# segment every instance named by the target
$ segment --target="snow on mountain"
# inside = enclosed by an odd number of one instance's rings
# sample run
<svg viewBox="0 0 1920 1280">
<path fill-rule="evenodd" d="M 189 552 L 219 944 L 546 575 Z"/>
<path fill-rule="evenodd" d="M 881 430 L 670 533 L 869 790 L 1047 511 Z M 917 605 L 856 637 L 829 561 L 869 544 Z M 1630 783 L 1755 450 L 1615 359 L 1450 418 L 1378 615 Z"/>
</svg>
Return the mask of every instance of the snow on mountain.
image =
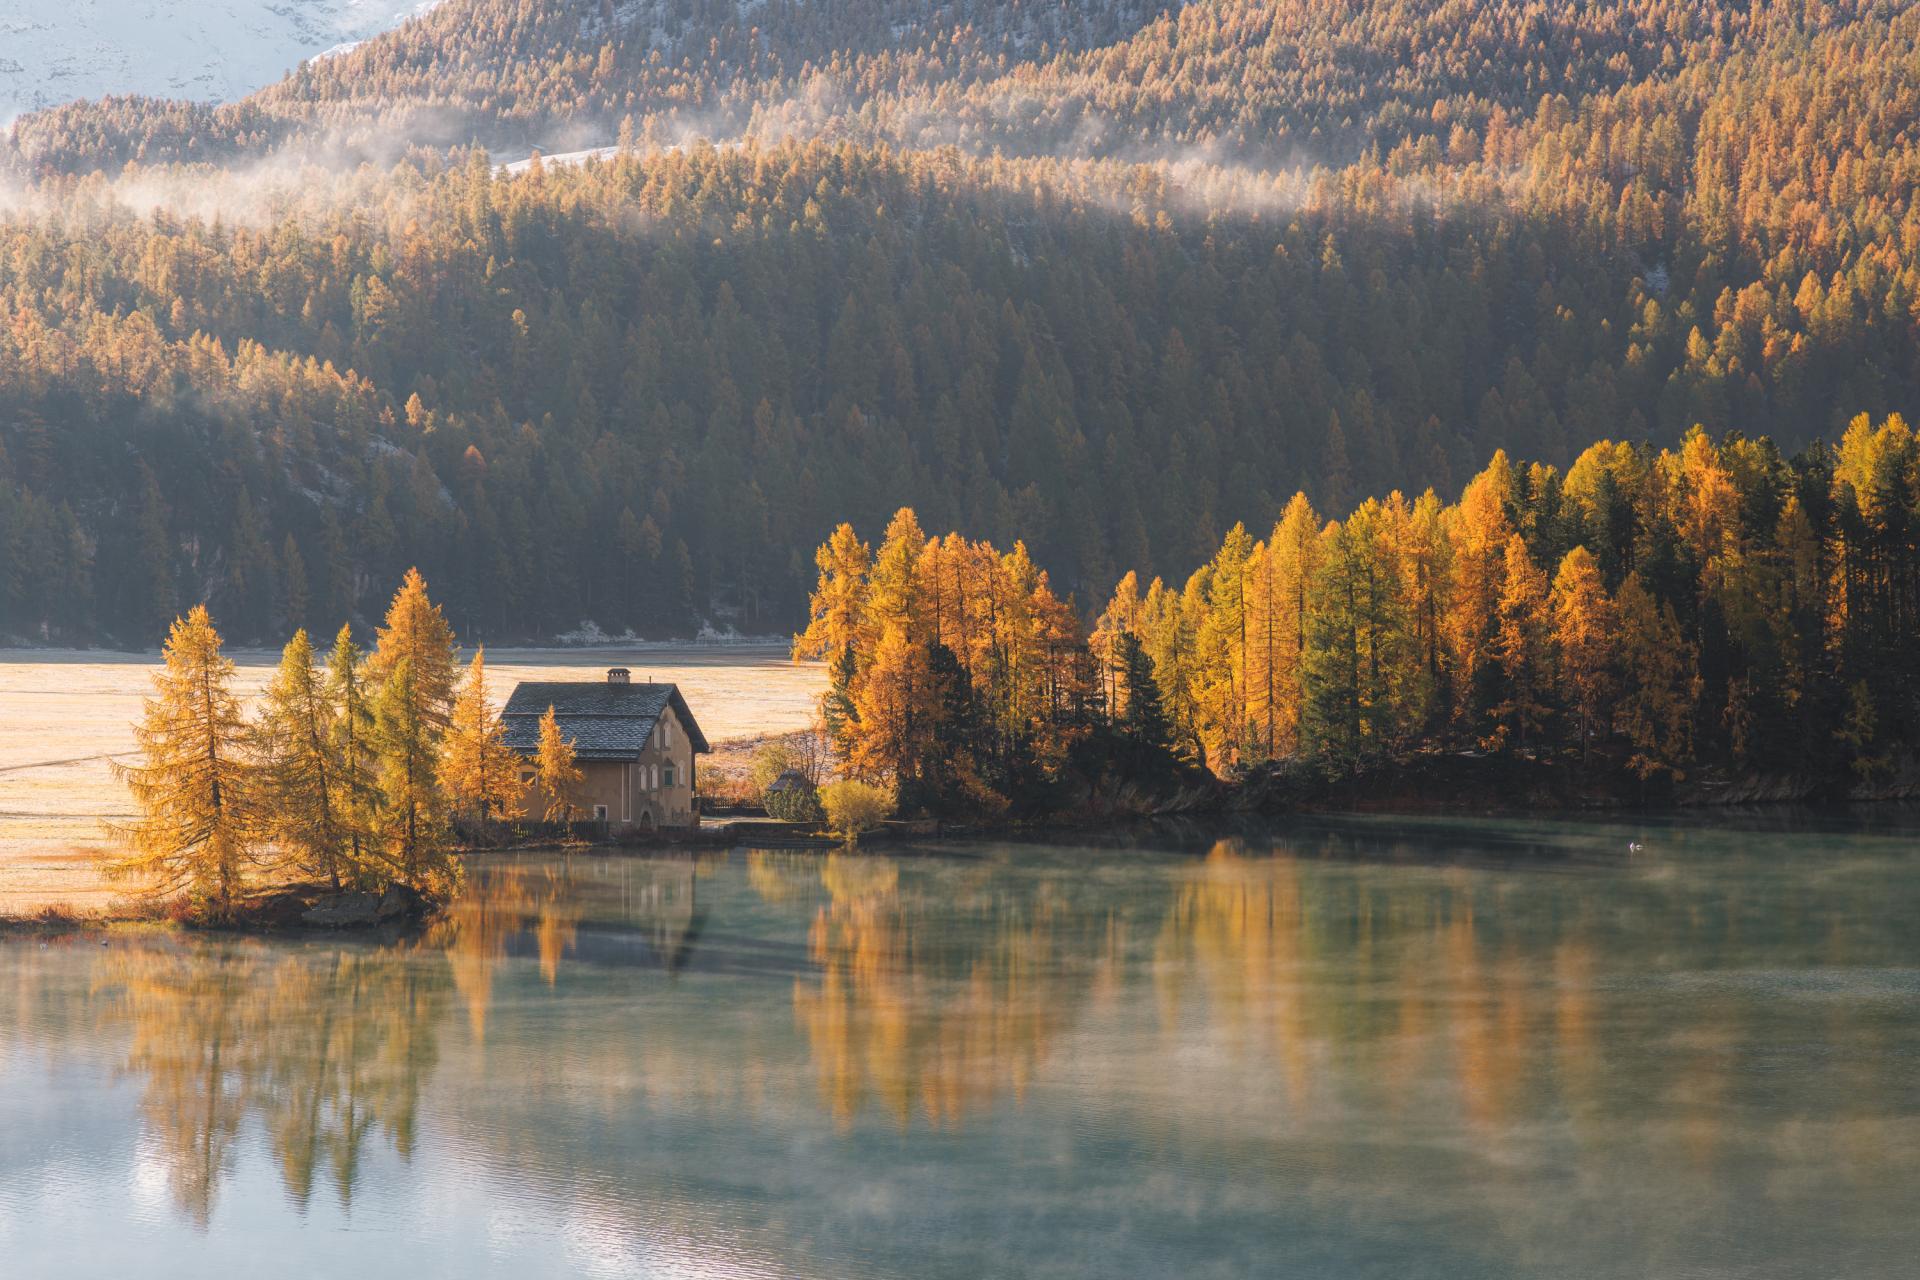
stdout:
<svg viewBox="0 0 1920 1280">
<path fill-rule="evenodd" d="M 337 52 L 433 7 L 435 0 L 77 0 L 0 0 L 0 128 L 24 112 L 74 99 L 133 93 L 214 101 L 231 101 L 278 79 L 305 59 Z"/>
</svg>

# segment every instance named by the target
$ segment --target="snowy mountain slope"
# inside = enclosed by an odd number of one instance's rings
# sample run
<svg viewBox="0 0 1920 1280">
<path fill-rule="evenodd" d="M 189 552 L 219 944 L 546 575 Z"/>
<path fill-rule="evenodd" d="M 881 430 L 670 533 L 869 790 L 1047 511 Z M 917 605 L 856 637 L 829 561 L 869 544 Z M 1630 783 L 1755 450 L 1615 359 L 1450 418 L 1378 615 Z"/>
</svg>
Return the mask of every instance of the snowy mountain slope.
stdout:
<svg viewBox="0 0 1920 1280">
<path fill-rule="evenodd" d="M 219 101 L 240 97 L 277 79 L 302 60 L 385 31 L 434 5 L 432 0 L 162 0 L 7 0 L 0 4 L 0 128 L 21 113 L 75 99 L 114 94 L 135 94 Z"/>
</svg>

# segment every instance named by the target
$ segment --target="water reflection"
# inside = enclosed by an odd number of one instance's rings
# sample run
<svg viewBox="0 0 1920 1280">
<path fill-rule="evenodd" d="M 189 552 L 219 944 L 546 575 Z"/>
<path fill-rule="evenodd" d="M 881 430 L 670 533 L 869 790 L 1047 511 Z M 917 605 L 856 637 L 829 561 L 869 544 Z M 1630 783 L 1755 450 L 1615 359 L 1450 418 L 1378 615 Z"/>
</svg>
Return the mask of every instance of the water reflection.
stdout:
<svg viewBox="0 0 1920 1280">
<path fill-rule="evenodd" d="M 833 854 L 818 866 L 829 900 L 817 908 L 808 934 L 808 953 L 818 972 L 795 980 L 792 999 L 798 1024 L 806 1035 L 823 1103 L 843 1130 L 869 1102 L 905 1129 L 917 1113 L 933 1127 L 957 1127 L 967 1115 L 1007 1093 L 1017 1102 L 1082 997 L 1081 967 L 1058 948 L 1055 935 L 1079 924 L 1070 907 L 1052 892 L 1025 894 L 979 889 L 957 902 L 902 888 L 899 867 L 892 859 Z"/>
<path fill-rule="evenodd" d="M 420 966 L 404 948 L 283 954 L 262 944 L 207 947 L 161 945 L 103 948 L 93 976 L 104 1029 L 126 1028 L 130 1036 L 123 1070 L 142 1083 L 142 1113 L 177 1209 L 197 1225 L 208 1223 L 220 1183 L 231 1174 L 242 1124 L 253 1117 L 265 1132 L 287 1193 L 304 1207 L 321 1177 L 349 1203 L 368 1135 L 377 1132 L 405 1158 L 414 1145 L 419 1092 L 437 1062 L 437 1029 L 446 1006 L 446 974 L 437 966 Z"/>
<path fill-rule="evenodd" d="M 1093 1272 L 1244 1271 L 1272 1251 L 1310 1247 L 1364 1274 L 1369 1259 L 1446 1255 L 1452 1274 L 1646 1274 L 1701 1264 L 1786 1276 L 1821 1258 L 1848 1257 L 1852 1275 L 1898 1274 L 1860 1240 L 1920 1243 L 1905 1207 L 1920 1190 L 1920 962 L 1920 878 L 1905 845 L 1729 837 L 1626 861 L 1614 833 L 1353 826 L 1205 841 L 1189 853 L 986 848 L 958 858 L 761 852 L 693 859 L 499 859 L 471 869 L 465 896 L 423 936 L 382 944 L 114 939 L 110 945 L 1 950 L 0 1029 L 65 1063 L 97 1050 L 136 1091 L 143 1156 L 159 1160 L 176 1218 L 215 1235 L 256 1150 L 302 1221 L 318 1200 L 352 1206 L 375 1153 L 391 1153 L 424 1182 L 485 1180 L 480 1202 L 576 1208 L 587 1187 L 604 1214 L 755 1236 L 774 1272 L 847 1275 L 1018 1271 L 1020 1259 L 981 1254 L 1002 1219 L 1055 1224 L 1005 1248 L 1042 1249 L 1072 1222 Z M 907 1189 L 934 1173 L 976 1215 L 940 1217 Z M 0 1141 L 0 1242 L 8 1239 L 8 1165 L 27 1158 Z M 1547 866 L 1507 855 L 1530 844 L 1555 850 Z"/>
</svg>

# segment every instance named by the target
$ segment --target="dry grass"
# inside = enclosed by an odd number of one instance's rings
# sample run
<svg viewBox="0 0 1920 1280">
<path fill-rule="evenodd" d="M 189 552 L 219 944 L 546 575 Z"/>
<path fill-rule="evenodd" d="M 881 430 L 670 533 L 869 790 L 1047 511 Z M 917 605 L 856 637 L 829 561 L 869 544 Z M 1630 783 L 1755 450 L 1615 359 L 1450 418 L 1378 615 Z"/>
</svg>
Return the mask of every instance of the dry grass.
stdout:
<svg viewBox="0 0 1920 1280">
<path fill-rule="evenodd" d="M 106 825 L 132 817 L 126 788 L 112 776 L 111 763 L 133 751 L 132 726 L 148 693 L 158 656 L 64 651 L 0 650 L 0 916 L 21 918 L 55 907 L 82 917 L 126 914 L 123 888 L 104 881 L 98 864 L 109 846 Z M 790 663 L 782 646 L 660 647 L 619 650 L 496 650 L 489 653 L 489 685 L 501 702 L 521 680 L 593 679 L 608 666 L 628 666 L 636 679 L 678 683 L 709 741 L 727 746 L 802 729 L 825 680 L 822 667 Z M 251 698 L 264 686 L 279 655 L 260 651 L 235 652 L 241 690 Z"/>
</svg>

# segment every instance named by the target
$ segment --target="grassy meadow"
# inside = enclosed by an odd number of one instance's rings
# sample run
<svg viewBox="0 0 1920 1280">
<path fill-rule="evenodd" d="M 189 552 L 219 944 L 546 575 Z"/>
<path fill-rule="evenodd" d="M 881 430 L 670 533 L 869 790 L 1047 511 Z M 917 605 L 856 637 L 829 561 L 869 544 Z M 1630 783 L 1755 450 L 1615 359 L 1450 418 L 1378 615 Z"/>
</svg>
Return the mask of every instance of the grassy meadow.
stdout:
<svg viewBox="0 0 1920 1280">
<path fill-rule="evenodd" d="M 159 664 L 158 655 L 48 650 L 0 650 L 0 916 L 32 914 L 56 905 L 83 914 L 105 911 L 126 891 L 100 876 L 100 858 L 109 848 L 108 824 L 131 816 L 130 799 L 110 767 L 135 749 L 132 730 Z M 615 649 L 490 649 L 488 682 L 498 704 L 523 680 L 595 679 L 610 665 L 631 667 L 635 678 L 678 683 L 721 762 L 740 754 L 745 742 L 806 728 L 825 678 L 821 666 L 789 662 L 784 645 L 686 646 Z M 251 699 L 265 686 L 279 657 L 276 652 L 235 650 L 239 688 Z"/>
</svg>

